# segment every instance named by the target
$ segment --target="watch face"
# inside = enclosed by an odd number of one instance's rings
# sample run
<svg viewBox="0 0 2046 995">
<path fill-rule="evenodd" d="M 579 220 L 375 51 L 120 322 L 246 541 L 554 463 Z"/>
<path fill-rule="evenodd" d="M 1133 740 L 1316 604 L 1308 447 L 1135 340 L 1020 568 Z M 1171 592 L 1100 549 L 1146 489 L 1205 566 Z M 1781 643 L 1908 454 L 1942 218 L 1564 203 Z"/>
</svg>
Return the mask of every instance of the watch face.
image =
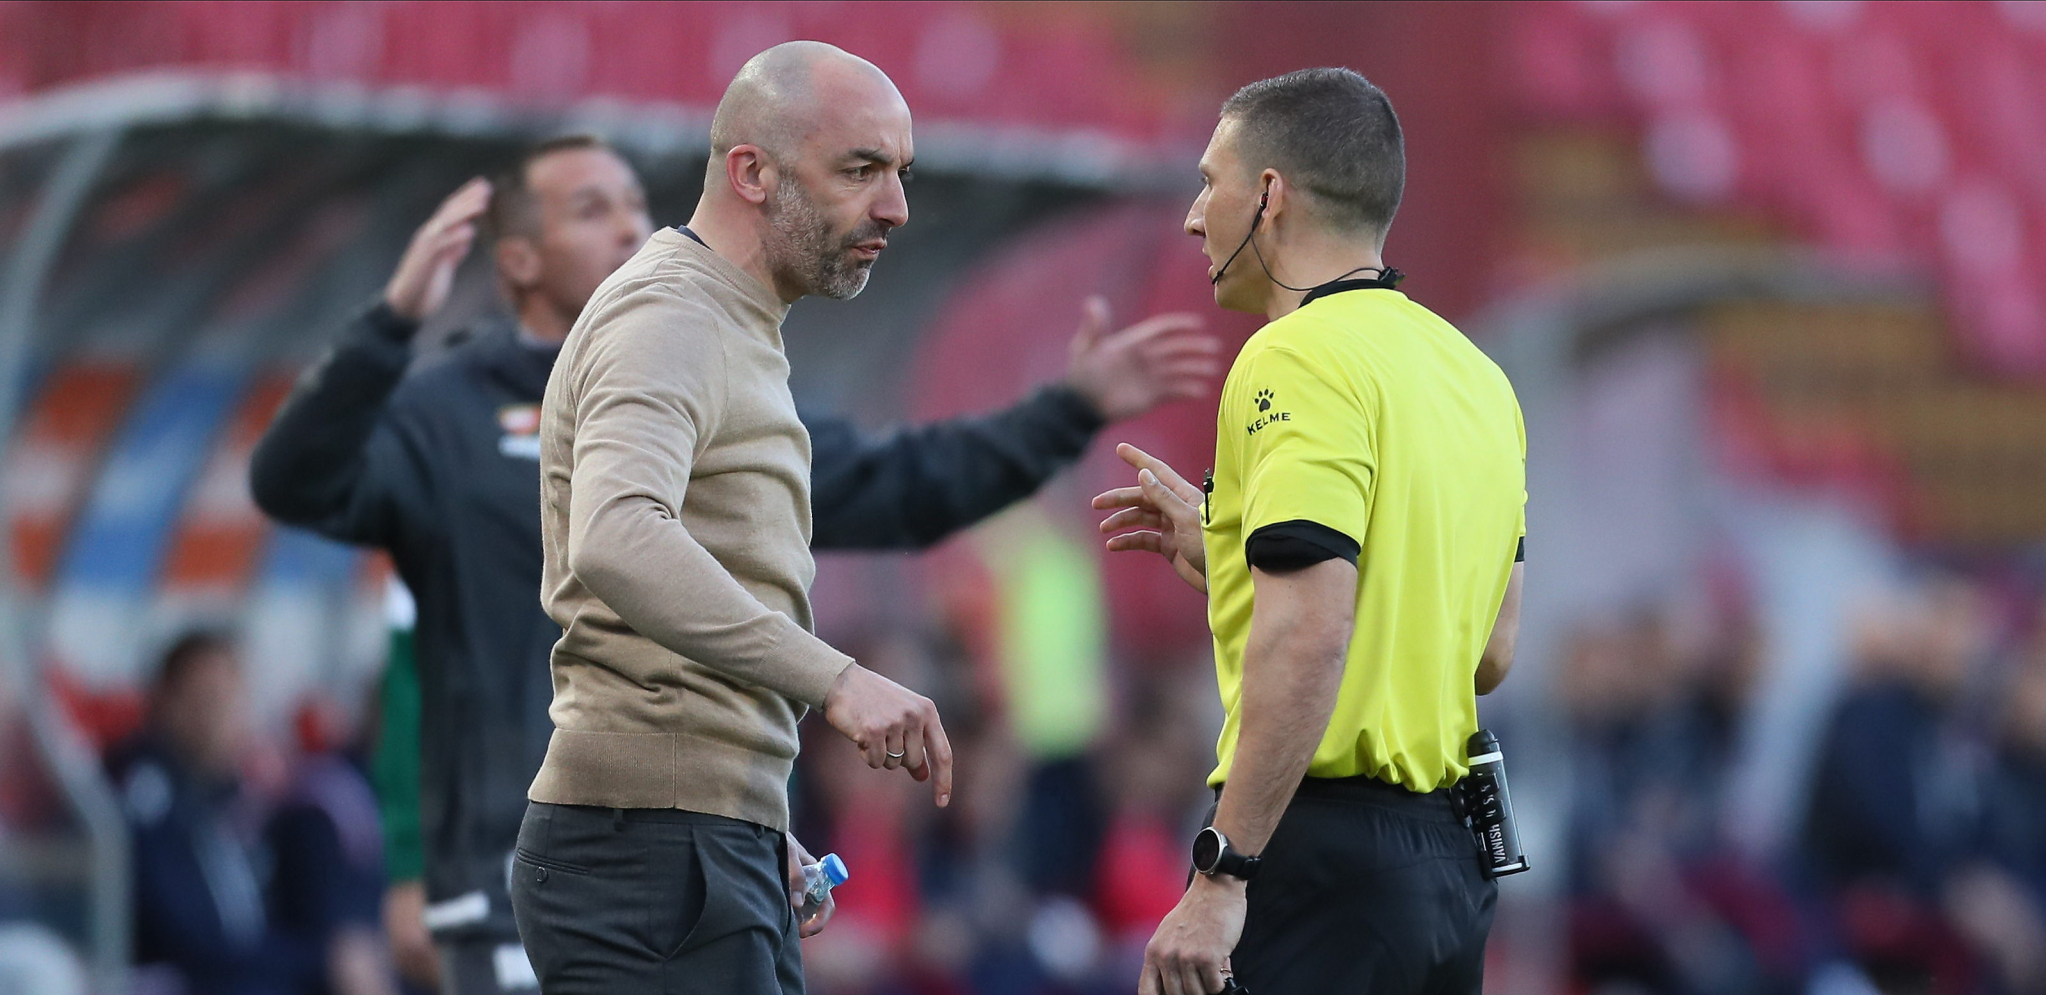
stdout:
<svg viewBox="0 0 2046 995">
<path fill-rule="evenodd" d="M 1218 830 L 1207 828 L 1197 835 L 1193 848 L 1193 862 L 1196 869 L 1202 873 L 1212 873 L 1222 854 L 1223 840 Z"/>
</svg>

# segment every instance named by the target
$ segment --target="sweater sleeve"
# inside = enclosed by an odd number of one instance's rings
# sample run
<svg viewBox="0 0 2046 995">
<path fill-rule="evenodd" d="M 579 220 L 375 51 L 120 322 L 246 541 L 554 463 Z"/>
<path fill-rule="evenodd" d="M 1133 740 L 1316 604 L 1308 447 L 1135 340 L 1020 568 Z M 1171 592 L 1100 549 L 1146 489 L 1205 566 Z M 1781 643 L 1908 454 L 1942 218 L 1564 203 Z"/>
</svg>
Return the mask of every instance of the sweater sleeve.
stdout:
<svg viewBox="0 0 2046 995">
<path fill-rule="evenodd" d="M 256 504 L 270 517 L 344 542 L 390 545 L 397 529 L 400 508 L 425 504 L 424 477 L 412 464 L 387 415 L 390 398 L 402 380 L 412 355 L 410 340 L 417 327 L 379 302 L 352 321 L 329 352 L 301 378 L 252 452 L 249 489 Z"/>
<path fill-rule="evenodd" d="M 1049 478 L 1078 458 L 1103 423 L 1093 406 L 1069 388 L 1054 385 L 1005 410 L 982 416 L 963 417 L 900 430 L 881 438 L 864 437 L 847 421 L 836 418 L 805 418 L 813 440 L 813 547 L 819 549 L 924 548 L 1034 493 Z"/>
<path fill-rule="evenodd" d="M 673 298 L 621 308 L 576 361 L 575 422 L 569 489 L 567 564 L 577 581 L 639 634 L 692 661 L 813 706 L 821 706 L 835 678 L 851 661 L 785 614 L 766 607 L 690 534 L 680 517 L 695 458 L 715 431 L 724 408 L 725 356 L 710 317 Z M 651 682 L 662 674 L 628 675 Z"/>
</svg>

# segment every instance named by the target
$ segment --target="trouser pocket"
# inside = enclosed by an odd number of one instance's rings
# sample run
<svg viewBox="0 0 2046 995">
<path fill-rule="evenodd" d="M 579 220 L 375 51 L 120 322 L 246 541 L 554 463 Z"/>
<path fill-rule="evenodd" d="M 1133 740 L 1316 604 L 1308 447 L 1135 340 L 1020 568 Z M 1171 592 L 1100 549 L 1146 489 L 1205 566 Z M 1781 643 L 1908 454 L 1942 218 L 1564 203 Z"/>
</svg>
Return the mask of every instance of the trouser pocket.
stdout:
<svg viewBox="0 0 2046 995">
<path fill-rule="evenodd" d="M 740 995 L 801 995 L 800 949 L 794 930 L 780 833 L 748 824 L 729 822 L 694 825 L 686 838 L 662 837 L 650 848 L 650 862 L 673 881 L 672 898 L 655 907 L 655 934 L 666 947 L 662 991 L 726 993 Z"/>
<path fill-rule="evenodd" d="M 576 995 L 630 991 L 659 991 L 649 983 L 656 977 L 661 954 L 651 948 L 648 926 L 649 905 L 660 898 L 647 861 L 648 847 L 638 825 L 584 808 L 530 805 L 512 862 L 511 897 L 521 936 L 543 990 L 551 995 Z"/>
</svg>

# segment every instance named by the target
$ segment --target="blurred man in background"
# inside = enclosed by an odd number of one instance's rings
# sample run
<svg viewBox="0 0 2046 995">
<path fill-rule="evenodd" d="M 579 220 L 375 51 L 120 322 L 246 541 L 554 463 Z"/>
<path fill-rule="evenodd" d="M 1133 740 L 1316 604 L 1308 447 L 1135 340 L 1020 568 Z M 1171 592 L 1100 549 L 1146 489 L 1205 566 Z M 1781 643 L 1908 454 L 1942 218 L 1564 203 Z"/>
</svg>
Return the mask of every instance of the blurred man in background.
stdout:
<svg viewBox="0 0 2046 995">
<path fill-rule="evenodd" d="M 1394 289 L 1399 278 L 1380 258 L 1406 178 L 1402 132 L 1386 94 L 1349 69 L 1313 69 L 1252 83 L 1229 99 L 1199 169 L 1204 182 L 1185 227 L 1203 241 L 1218 304 L 1268 317 L 1233 362 L 1220 405 L 1215 469 L 1199 489 L 1133 446 L 1120 451 L 1140 472 L 1138 486 L 1101 494 L 1095 506 L 1121 509 L 1101 524 L 1113 549 L 1151 549 L 1206 595 L 1226 718 L 1211 779 L 1219 804 L 1192 849 L 1198 874 L 1149 944 L 1138 990 L 1146 995 L 1220 992 L 1232 968 L 1251 992 L 1478 993 L 1496 893 L 1447 789 L 1467 773 L 1465 742 L 1477 729 L 1475 697 L 1501 682 L 1514 653 L 1521 579 L 1525 444 L 1518 405 L 1503 372 L 1456 329 Z"/>
<path fill-rule="evenodd" d="M 355 860 L 340 853 L 337 820 L 313 799 L 350 788 L 367 795 L 358 772 L 318 774 L 319 758 L 303 766 L 292 796 L 274 810 L 245 786 L 241 768 L 252 744 L 242 667 L 233 642 L 215 633 L 193 633 L 178 639 L 165 654 L 149 693 L 147 724 L 133 740 L 109 753 L 109 765 L 122 794 L 134 841 L 136 959 L 149 983 L 199 995 L 390 995 L 389 964 L 374 939 L 374 902 L 361 894 L 363 883 L 373 882 L 374 837 L 357 843 Z"/>
<path fill-rule="evenodd" d="M 518 947 L 503 884 L 526 793 L 550 736 L 548 656 L 561 631 L 539 607 L 538 406 L 562 339 L 598 284 L 645 242 L 652 228 L 639 182 L 628 163 L 595 138 L 566 138 L 537 145 L 493 184 L 475 180 L 452 195 L 414 237 L 379 302 L 357 318 L 286 404 L 253 458 L 252 490 L 265 512 L 335 538 L 389 549 L 418 604 L 420 799 L 384 797 L 385 806 L 420 805 L 424 860 L 400 844 L 389 855 L 397 880 L 385 905 L 395 949 L 415 984 L 445 976 L 446 990 L 467 993 L 529 983 Z M 1099 427 L 1205 391 L 1214 371 L 1216 344 L 1185 316 L 1167 314 L 1112 332 L 1104 305 L 1094 300 L 1073 345 L 1069 376 L 1004 411 L 868 438 L 843 419 L 810 417 L 815 548 L 921 548 L 1022 498 L 1080 455 Z M 488 218 L 497 278 L 517 324 L 482 328 L 440 361 L 407 378 L 414 333 L 447 300 L 456 269 Z M 449 955 L 437 968 L 424 927 Z M 387 728 L 385 741 L 404 743 L 411 728 Z"/>
<path fill-rule="evenodd" d="M 135 887 L 135 954 L 137 963 L 170 975 L 172 987 L 226 995 L 280 995 L 298 990 L 299 982 L 317 971 L 311 951 L 294 944 L 271 924 L 265 905 L 260 813 L 242 792 L 241 767 L 249 737 L 241 665 L 228 639 L 202 632 L 181 637 L 166 651 L 149 691 L 146 727 L 134 740 L 110 752 L 108 766 L 121 792 L 133 836 Z"/>
<path fill-rule="evenodd" d="M 1917 585 L 1910 600 L 1866 613 L 1857 626 L 1853 681 L 1842 691 L 1822 740 L 1812 776 L 1804 844 L 1823 902 L 1837 909 L 1841 945 L 1882 991 L 1962 992 L 1972 989 L 1978 968 L 1964 932 L 1968 903 L 1954 899 L 1993 885 L 1981 873 L 1989 794 L 1984 760 L 1991 746 L 1984 735 L 1999 718 L 1968 694 L 1992 646 L 1988 607 L 1978 586 L 1965 576 L 1937 571 Z M 2002 916 L 2006 929 L 2023 921 L 2014 915 Z"/>
</svg>

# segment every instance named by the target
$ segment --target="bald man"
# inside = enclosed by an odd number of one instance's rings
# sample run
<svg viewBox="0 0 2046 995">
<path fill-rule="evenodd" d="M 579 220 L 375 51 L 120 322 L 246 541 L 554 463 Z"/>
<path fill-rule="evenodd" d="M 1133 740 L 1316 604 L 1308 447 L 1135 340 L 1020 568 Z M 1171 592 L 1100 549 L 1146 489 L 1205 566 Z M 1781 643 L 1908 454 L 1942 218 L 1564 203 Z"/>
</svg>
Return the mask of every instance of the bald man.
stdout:
<svg viewBox="0 0 2046 995">
<path fill-rule="evenodd" d="M 511 898 L 523 941 L 545 992 L 556 994 L 657 992 L 802 993 L 799 936 L 822 928 L 828 909 L 799 925 L 793 912 L 801 882 L 788 832 L 787 784 L 798 745 L 796 722 L 812 707 L 860 749 L 871 767 L 906 771 L 948 803 L 953 755 L 932 702 L 856 664 L 812 634 L 809 443 L 791 397 L 779 327 L 791 303 L 809 294 L 845 299 L 860 292 L 891 231 L 909 220 L 902 182 L 913 156 L 910 110 L 877 67 L 826 44 L 796 41 L 760 53 L 738 73 L 716 111 L 704 193 L 687 227 L 661 231 L 600 286 L 568 333 L 543 398 L 540 437 L 544 607 L 565 632 L 552 651 L 554 733 L 532 787 L 512 869 Z"/>
</svg>

